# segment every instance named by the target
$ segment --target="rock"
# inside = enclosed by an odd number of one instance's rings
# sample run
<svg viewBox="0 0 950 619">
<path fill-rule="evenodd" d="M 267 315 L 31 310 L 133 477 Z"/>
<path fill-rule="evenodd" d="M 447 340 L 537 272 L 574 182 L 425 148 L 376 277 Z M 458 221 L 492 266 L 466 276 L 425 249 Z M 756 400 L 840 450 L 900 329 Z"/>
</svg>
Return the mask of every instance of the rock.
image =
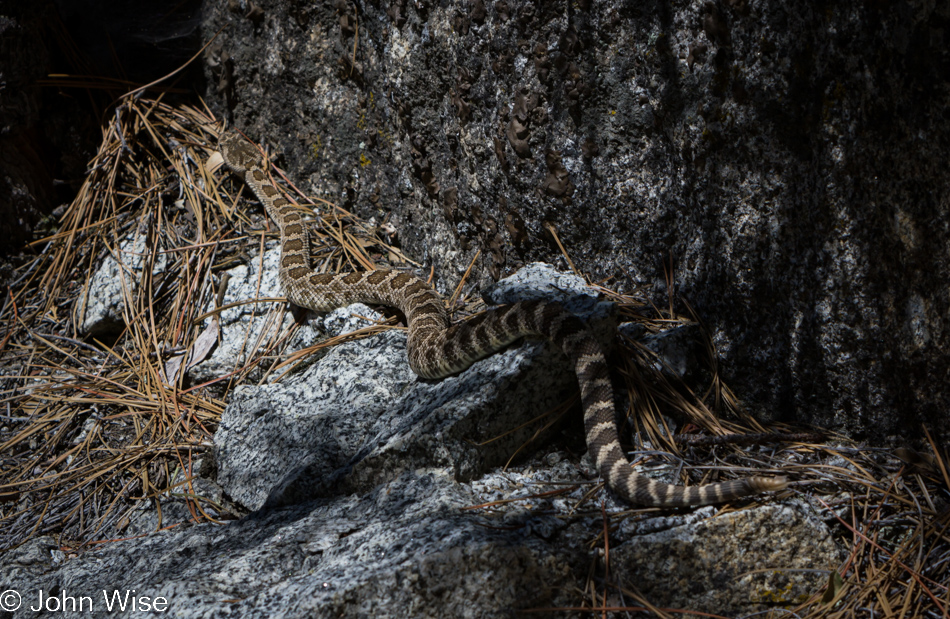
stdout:
<svg viewBox="0 0 950 619">
<path fill-rule="evenodd" d="M 543 540 L 487 526 L 483 518 L 463 510 L 477 499 L 443 473 L 411 471 L 361 497 L 352 496 L 260 512 L 223 526 L 208 524 L 166 531 L 97 549 L 53 568 L 50 538 L 38 538 L 0 557 L 0 575 L 6 588 L 21 591 L 26 604 L 12 617 L 27 617 L 39 591 L 91 597 L 92 610 L 83 616 L 110 617 L 103 596 L 130 590 L 152 602 L 166 603 L 171 614 L 198 618 L 227 616 L 256 617 L 508 617 L 511 609 L 551 606 L 568 586 L 574 572 L 566 557 L 550 552 Z"/>
<path fill-rule="evenodd" d="M 129 590 L 163 604 L 175 615 L 191 617 L 398 617 L 481 618 L 508 617 L 519 610 L 577 606 L 575 594 L 589 577 L 592 562 L 599 564 L 598 549 L 589 543 L 604 527 L 600 519 L 570 515 L 571 502 L 547 499 L 501 505 L 487 511 L 464 509 L 492 499 L 496 475 L 472 485 L 456 483 L 446 469 L 406 471 L 362 496 L 339 496 L 286 507 L 263 510 L 224 525 L 185 526 L 102 546 L 65 562 L 52 538 L 36 538 L 0 556 L 0 576 L 5 588 L 20 592 L 27 605 L 11 617 L 32 617 L 37 591 L 91 598 L 92 610 L 82 616 L 111 618 L 102 596 Z M 688 523 L 638 537 L 623 529 L 612 535 L 610 578 L 681 608 L 700 608 L 731 616 L 796 600 L 800 594 L 814 591 L 824 575 L 784 571 L 780 568 L 826 569 L 840 560 L 827 530 L 807 504 L 760 507 L 709 518 L 715 509 L 705 508 Z M 763 567 L 771 567 L 767 572 L 747 573 Z"/>
<path fill-rule="evenodd" d="M 384 318 L 380 313 L 361 303 L 356 303 L 346 307 L 338 308 L 327 314 L 322 320 L 322 330 L 327 336 L 334 337 L 354 332 L 381 322 Z"/>
<path fill-rule="evenodd" d="M 658 306 L 682 293 L 702 319 L 719 347 L 721 376 L 761 420 L 799 421 L 877 441 L 892 435 L 919 440 L 924 422 L 946 443 L 950 436 L 946 351 L 950 350 L 947 239 L 950 222 L 950 169 L 942 164 L 950 135 L 944 94 L 950 70 L 946 7 L 940 3 L 900 2 L 890 11 L 869 3 L 854 10 L 823 10 L 804 0 L 776 3 L 694 1 L 632 10 L 617 0 L 579 6 L 515 0 L 484 4 L 484 19 L 471 3 L 360 2 L 354 35 L 341 30 L 340 12 L 327 7 L 302 10 L 290 1 L 268 3 L 264 26 L 221 3 L 207 8 L 205 40 L 227 24 L 213 45 L 232 62 L 208 62 L 205 98 L 216 114 L 281 151 L 288 174 L 306 191 L 395 226 L 405 253 L 433 266 L 438 288 L 451 291 L 480 248 L 471 281 L 512 272 L 525 263 L 544 260 L 565 268 L 551 226 L 578 269 L 625 292 L 649 285 Z M 358 79 L 340 73 L 336 60 L 353 56 L 362 68 Z M 436 187 L 453 188 L 452 208 L 447 207 Z M 548 153 L 556 153 L 561 163 L 549 167 Z M 455 102 L 463 94 L 463 119 Z"/>
<path fill-rule="evenodd" d="M 285 303 L 255 303 L 250 301 L 260 298 L 282 298 L 278 277 L 280 250 L 275 243 L 261 255 L 253 255 L 247 263 L 227 270 L 227 287 L 221 306 L 235 305 L 220 312 L 217 316 L 220 332 L 216 346 L 209 357 L 189 370 L 190 379 L 197 384 L 217 379 L 241 367 L 250 356 L 252 351 L 262 347 L 275 346 L 283 333 L 293 325 L 294 319 L 290 312 L 285 312 Z M 295 333 L 274 351 L 280 353 L 286 350 L 294 351 L 315 344 L 321 336 L 318 326 L 306 321 Z M 205 328 L 211 327 L 212 318 L 207 318 L 204 323 Z M 204 311 L 209 312 L 216 308 L 210 302 Z"/>
<path fill-rule="evenodd" d="M 782 604 L 794 605 L 804 602 L 827 582 L 828 574 L 826 570 L 843 559 L 832 538 L 830 530 L 810 507 L 800 504 L 762 506 L 756 509 L 733 512 L 660 531 L 637 536 L 611 550 L 611 568 L 624 585 L 642 594 L 654 604 L 663 607 L 679 607 L 685 597 L 689 600 L 689 610 L 731 616 L 746 615 Z"/>
<path fill-rule="evenodd" d="M 491 305 L 501 305 L 530 300 L 545 299 L 559 302 L 568 311 L 583 319 L 594 334 L 605 348 L 610 348 L 615 338 L 617 327 L 615 305 L 600 299 L 582 278 L 572 273 L 559 271 L 551 264 L 538 262 L 529 264 L 507 277 L 483 288 L 481 297 Z"/>
<path fill-rule="evenodd" d="M 152 277 L 158 279 L 165 269 L 167 262 L 165 254 L 150 247 L 148 235 L 141 231 L 135 231 L 127 236 L 119 246 L 118 251 L 108 253 L 90 279 L 84 302 L 78 303 L 76 309 L 80 316 L 79 329 L 84 335 L 103 338 L 118 332 L 124 328 L 126 313 L 126 299 L 136 299 L 145 271 L 149 264 Z"/>
<path fill-rule="evenodd" d="M 639 336 L 638 323 L 628 323 L 621 326 L 621 332 L 635 340 L 639 340 L 643 346 L 657 355 L 657 359 L 653 368 L 682 380 L 692 373 L 703 367 L 702 363 L 706 350 L 707 342 L 698 324 L 687 324 L 671 328 L 659 333 Z"/>
</svg>

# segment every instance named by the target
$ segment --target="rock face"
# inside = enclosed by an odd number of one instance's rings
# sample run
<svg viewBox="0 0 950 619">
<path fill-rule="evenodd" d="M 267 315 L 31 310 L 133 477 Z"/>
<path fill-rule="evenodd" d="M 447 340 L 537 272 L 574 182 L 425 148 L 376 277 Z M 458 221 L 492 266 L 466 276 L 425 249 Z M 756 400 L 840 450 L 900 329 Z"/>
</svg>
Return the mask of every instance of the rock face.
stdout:
<svg viewBox="0 0 950 619">
<path fill-rule="evenodd" d="M 361 497 L 341 497 L 259 512 L 223 526 L 205 525 L 167 531 L 101 548 L 65 562 L 51 538 L 38 538 L 0 556 L 0 575 L 6 588 L 20 592 L 25 605 L 11 617 L 32 617 L 39 589 L 52 596 L 89 597 L 92 611 L 81 616 L 111 617 L 102 596 L 130 590 L 155 602 L 161 598 L 174 616 L 195 617 L 507 617 L 517 610 L 575 606 L 577 587 L 582 586 L 597 552 L 584 544 L 603 527 L 598 518 L 583 518 L 568 526 L 556 516 L 503 508 L 490 517 L 462 509 L 482 500 L 470 486 L 454 483 L 441 471 L 411 471 Z M 824 578 L 819 574 L 778 573 L 743 575 L 747 565 L 822 568 L 839 558 L 828 540 L 828 529 L 801 507 L 764 507 L 704 521 L 704 526 L 682 525 L 646 536 L 645 546 L 638 549 L 637 538 L 611 547 L 611 580 L 630 590 L 656 587 L 673 605 L 733 616 L 795 600 L 814 591 Z M 785 527 L 792 521 L 800 524 L 786 529 L 807 542 L 796 548 L 769 537 L 770 525 Z M 741 553 L 743 561 L 729 566 L 714 551 L 720 544 Z M 710 588 L 700 592 L 681 578 Z M 644 549 L 649 550 L 650 562 L 639 562 Z M 530 507 L 548 509 L 551 503 L 536 502 Z"/>
<path fill-rule="evenodd" d="M 482 250 L 478 273 L 496 278 L 526 262 L 560 257 L 551 228 L 579 268 L 622 289 L 653 283 L 657 302 L 666 298 L 664 268 L 672 260 L 675 284 L 715 334 L 726 378 L 760 417 L 820 424 L 876 441 L 895 434 L 913 440 L 924 421 L 947 439 L 948 362 L 950 174 L 945 163 L 950 127 L 948 97 L 950 10 L 942 3 L 818 7 L 806 1 L 675 2 L 632 6 L 615 0 L 572 2 L 499 1 L 294 3 L 277 0 L 265 3 L 218 3 L 207 6 L 205 33 L 227 26 L 207 53 L 208 101 L 249 135 L 275 145 L 291 175 L 309 189 L 366 217 L 389 218 L 408 254 L 434 267 L 440 287 L 454 286 L 477 248 Z"/>
<path fill-rule="evenodd" d="M 278 280 L 274 275 L 278 271 L 280 252 L 275 243 L 271 248 L 258 255 L 253 255 L 247 263 L 228 270 L 226 291 L 221 301 L 222 306 L 233 306 L 220 312 L 215 325 L 211 319 L 205 321 L 205 329 L 214 332 L 220 331 L 216 345 L 209 356 L 189 370 L 190 377 L 196 384 L 216 379 L 242 366 L 258 346 L 276 346 L 280 334 L 294 322 L 292 314 L 284 311 L 284 304 L 266 303 L 246 304 L 249 299 L 283 297 Z M 298 350 L 314 344 L 317 340 L 318 334 L 313 326 L 319 321 L 308 321 L 290 337 L 286 344 L 288 350 Z M 215 307 L 210 303 L 205 310 L 210 312 Z"/>
<path fill-rule="evenodd" d="M 549 447 L 540 450 L 540 458 L 503 471 L 499 467 L 547 422 L 534 419 L 568 399 L 574 378 L 566 359 L 543 342 L 523 344 L 479 362 L 457 376 L 429 382 L 410 374 L 405 354 L 405 332 L 389 331 L 336 346 L 311 366 L 277 383 L 240 388 L 229 403 L 214 439 L 218 487 L 203 479 L 199 485 L 221 504 L 226 494 L 253 512 L 238 521 L 167 529 L 106 546 L 66 562 L 50 538 L 39 538 L 0 557 L 0 580 L 26 601 L 14 617 L 33 616 L 40 590 L 60 611 L 63 597 L 88 598 L 87 616 L 114 616 L 106 601 L 129 590 L 181 617 L 506 617 L 519 610 L 575 607 L 593 566 L 602 574 L 602 560 L 591 543 L 605 527 L 599 509 L 579 515 L 577 505 L 590 490 L 591 467 Z M 611 536 L 610 582 L 679 608 L 733 615 L 806 599 L 826 580 L 820 570 L 840 560 L 829 531 L 810 504 L 795 499 L 717 516 L 715 507 L 655 518 L 621 519 Z M 580 278 L 553 273 L 547 265 L 533 265 L 498 285 L 491 294 L 513 301 L 544 293 L 597 316 L 605 308 L 584 293 Z M 323 322 L 334 335 L 363 325 L 350 315 L 373 316 L 369 307 L 351 306 L 330 314 Z M 604 509 L 612 514 L 625 508 L 604 493 Z M 238 332 L 256 319 L 223 320 Z M 163 513 L 187 517 L 187 511 L 165 505 Z M 663 343 L 675 361 L 676 338 Z M 758 573 L 760 565 L 785 567 Z"/>
<path fill-rule="evenodd" d="M 753 607 L 757 604 L 791 604 L 804 602 L 822 583 L 821 569 L 814 561 L 819 557 L 834 558 L 837 553 L 829 532 L 809 508 L 792 503 L 743 511 L 643 535 L 613 551 L 611 568 L 622 574 L 637 573 L 636 587 L 656 606 L 677 607 L 687 590 L 691 609 L 715 613 Z M 781 570 L 763 570 L 763 566 L 780 566 Z"/>
</svg>

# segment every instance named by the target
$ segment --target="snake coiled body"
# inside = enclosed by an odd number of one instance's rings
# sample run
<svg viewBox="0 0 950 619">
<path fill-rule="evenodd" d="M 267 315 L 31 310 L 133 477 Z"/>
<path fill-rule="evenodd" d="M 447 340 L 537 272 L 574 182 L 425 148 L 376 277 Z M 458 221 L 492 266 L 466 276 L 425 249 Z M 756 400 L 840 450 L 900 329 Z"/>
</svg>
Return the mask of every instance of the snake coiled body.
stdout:
<svg viewBox="0 0 950 619">
<path fill-rule="evenodd" d="M 288 299 L 296 305 L 323 312 L 358 302 L 398 307 L 408 322 L 407 352 L 411 369 L 422 378 L 436 379 L 455 374 L 526 335 L 539 335 L 551 339 L 572 362 L 580 387 L 587 444 L 597 468 L 609 488 L 628 502 L 652 506 L 687 506 L 721 502 L 764 491 L 779 490 L 787 486 L 784 478 L 754 477 L 700 486 L 683 487 L 659 482 L 634 472 L 621 447 L 617 428 L 613 393 L 605 353 L 582 321 L 556 303 L 537 300 L 503 306 L 452 325 L 440 295 L 425 282 L 405 273 L 387 269 L 336 275 L 315 272 L 310 266 L 309 240 L 300 214 L 279 192 L 266 175 L 258 149 L 234 132 L 224 133 L 218 146 L 228 168 L 242 177 L 279 228 L 281 236 L 280 282 Z"/>
</svg>

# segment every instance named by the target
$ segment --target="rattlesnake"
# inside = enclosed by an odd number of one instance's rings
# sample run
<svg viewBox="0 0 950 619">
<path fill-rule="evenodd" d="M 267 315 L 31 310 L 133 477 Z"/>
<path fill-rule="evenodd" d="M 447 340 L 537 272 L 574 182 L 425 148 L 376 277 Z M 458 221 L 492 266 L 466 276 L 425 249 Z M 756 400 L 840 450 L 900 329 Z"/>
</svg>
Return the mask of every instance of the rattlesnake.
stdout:
<svg viewBox="0 0 950 619">
<path fill-rule="evenodd" d="M 299 212 L 281 196 L 264 171 L 259 151 L 237 133 L 223 133 L 218 148 L 227 167 L 243 178 L 281 231 L 280 283 L 290 302 L 323 313 L 358 301 L 397 307 L 406 317 L 408 325 L 407 353 L 411 369 L 422 378 L 439 379 L 462 371 L 481 358 L 491 355 L 525 335 L 542 335 L 553 341 L 573 363 L 580 387 L 587 444 L 598 470 L 609 488 L 629 502 L 654 506 L 683 506 L 716 503 L 764 491 L 780 490 L 786 486 L 785 478 L 754 477 L 700 486 L 683 487 L 659 482 L 633 471 L 620 444 L 615 416 L 614 398 L 605 354 L 582 321 L 553 302 L 534 300 L 503 306 L 452 325 L 440 295 L 424 281 L 402 272 L 386 269 L 337 275 L 314 272 L 310 267 L 309 240 Z"/>
</svg>

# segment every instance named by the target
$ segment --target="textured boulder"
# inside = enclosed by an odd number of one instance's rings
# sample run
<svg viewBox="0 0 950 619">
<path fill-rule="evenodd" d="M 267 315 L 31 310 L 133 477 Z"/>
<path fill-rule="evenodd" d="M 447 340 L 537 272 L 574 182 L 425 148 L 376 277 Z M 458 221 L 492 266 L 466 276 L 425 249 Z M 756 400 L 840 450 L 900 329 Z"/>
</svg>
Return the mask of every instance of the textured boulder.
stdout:
<svg viewBox="0 0 950 619">
<path fill-rule="evenodd" d="M 828 529 L 808 506 L 791 503 L 740 511 L 638 536 L 632 542 L 620 545 L 611 554 L 611 568 L 621 575 L 620 580 L 645 595 L 653 604 L 666 607 L 677 606 L 685 595 L 690 601 L 690 610 L 717 613 L 726 611 L 749 613 L 762 605 L 803 603 L 828 580 L 828 570 L 841 556 Z"/>
<path fill-rule="evenodd" d="M 171 615 L 189 617 L 445 617 L 474 618 L 509 617 L 516 610 L 577 606 L 575 591 L 581 590 L 599 551 L 587 544 L 604 526 L 599 518 L 569 516 L 568 504 L 546 500 L 521 502 L 483 513 L 462 509 L 488 500 L 488 492 L 499 480 L 486 479 L 472 486 L 456 484 L 441 470 L 405 472 L 361 497 L 345 496 L 259 512 L 222 526 L 209 524 L 163 531 L 105 546 L 66 562 L 52 538 L 38 538 L 0 556 L 0 576 L 6 589 L 19 592 L 25 604 L 12 617 L 32 617 L 38 594 L 91 598 L 92 611 L 81 616 L 112 617 L 102 598 L 116 591 L 165 601 Z M 642 547 L 637 536 L 611 546 L 611 580 L 627 588 L 648 586 L 675 607 L 689 608 L 699 600 L 706 611 L 733 616 L 787 602 L 811 589 L 822 576 L 793 573 L 744 575 L 749 566 L 826 568 L 839 558 L 828 542 L 828 530 L 807 507 L 764 507 L 709 519 L 710 508 L 700 517 L 645 536 Z M 687 576 L 711 588 L 701 591 L 680 580 Z M 722 559 L 741 557 L 735 564 L 723 565 Z M 786 533 L 794 533 L 797 544 L 785 539 Z M 517 473 L 504 476 L 510 484 Z"/>
<path fill-rule="evenodd" d="M 824 7 L 806 1 L 630 3 L 613 0 L 549 2 L 518 0 L 439 3 L 394 1 L 384 2 L 213 4 L 206 14 L 206 35 L 227 26 L 206 54 L 209 104 L 252 136 L 276 147 L 297 184 L 362 215 L 391 223 L 407 254 L 433 267 L 440 288 L 452 289 L 479 248 L 476 276 L 496 278 L 531 260 L 555 261 L 561 255 L 551 229 L 580 269 L 623 290 L 653 284 L 656 303 L 666 303 L 666 266 L 672 262 L 676 292 L 684 294 L 715 336 L 725 378 L 760 418 L 819 424 L 877 441 L 894 434 L 916 439 L 923 421 L 950 438 L 945 406 L 950 386 L 950 297 L 945 284 L 950 278 L 950 169 L 946 166 L 950 12 L 945 3 L 905 2 Z"/>
</svg>

